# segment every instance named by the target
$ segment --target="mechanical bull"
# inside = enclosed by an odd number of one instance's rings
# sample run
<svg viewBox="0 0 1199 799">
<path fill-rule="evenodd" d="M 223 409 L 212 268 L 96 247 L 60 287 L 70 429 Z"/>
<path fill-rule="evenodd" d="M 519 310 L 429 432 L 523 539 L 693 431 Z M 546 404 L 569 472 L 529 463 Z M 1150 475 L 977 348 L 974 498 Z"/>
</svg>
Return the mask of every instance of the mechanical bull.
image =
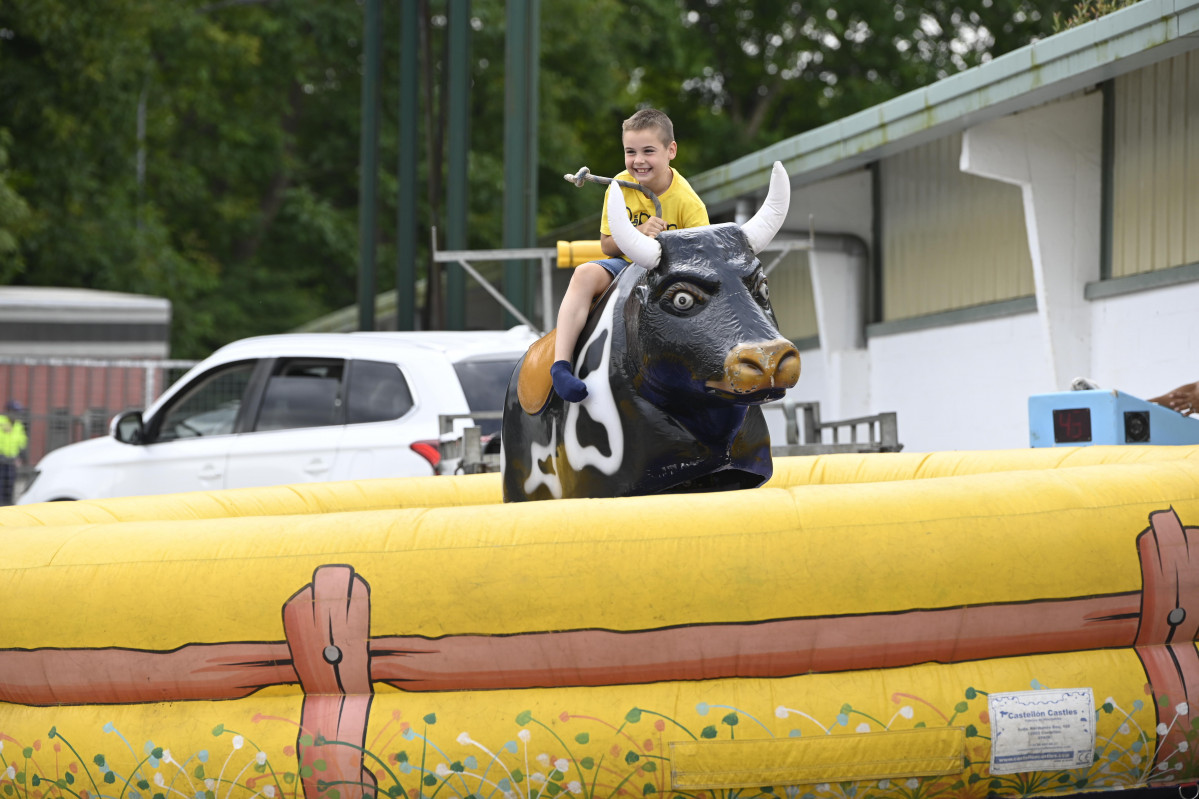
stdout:
<svg viewBox="0 0 1199 799">
<path fill-rule="evenodd" d="M 759 405 L 780 398 L 798 380 L 801 358 L 792 343 L 780 335 L 769 300 L 766 278 L 756 254 L 771 242 L 786 215 L 791 188 L 784 168 L 775 163 L 765 205 L 745 225 L 727 224 L 662 232 L 656 239 L 640 234 L 629 221 L 620 190 L 608 192 L 608 216 L 615 241 L 632 261 L 595 304 L 574 356 L 575 374 L 588 386 L 588 397 L 580 403 L 565 403 L 548 386 L 553 332 L 532 346 L 515 370 L 507 392 L 502 429 L 503 494 L 506 502 L 569 497 L 604 497 L 749 488 L 762 484 L 772 475 L 769 434 Z"/>
</svg>

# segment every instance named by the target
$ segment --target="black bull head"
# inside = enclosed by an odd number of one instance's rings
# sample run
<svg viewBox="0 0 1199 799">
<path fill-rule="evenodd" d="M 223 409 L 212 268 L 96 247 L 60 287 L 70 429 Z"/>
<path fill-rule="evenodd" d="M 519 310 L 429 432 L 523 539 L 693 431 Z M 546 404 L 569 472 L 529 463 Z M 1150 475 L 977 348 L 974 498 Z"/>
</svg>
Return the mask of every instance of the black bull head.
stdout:
<svg viewBox="0 0 1199 799">
<path fill-rule="evenodd" d="M 687 491 L 753 488 L 772 475 L 768 430 L 759 405 L 779 398 L 799 379 L 800 357 L 794 345 L 779 334 L 758 253 L 770 243 L 785 218 L 791 188 L 784 169 L 775 163 L 768 198 L 756 216 L 741 226 L 730 224 L 662 232 L 656 239 L 642 235 L 629 222 L 620 190 L 610 191 L 608 215 L 615 241 L 632 261 L 595 305 L 575 351 L 575 372 L 588 386 L 588 397 L 580 403 L 567 403 L 552 393 L 537 413 L 524 410 L 517 396 L 522 370 L 531 367 L 528 354 L 516 368 L 507 393 L 502 431 L 504 501 L 517 501 L 569 497 L 611 497 Z"/>
</svg>

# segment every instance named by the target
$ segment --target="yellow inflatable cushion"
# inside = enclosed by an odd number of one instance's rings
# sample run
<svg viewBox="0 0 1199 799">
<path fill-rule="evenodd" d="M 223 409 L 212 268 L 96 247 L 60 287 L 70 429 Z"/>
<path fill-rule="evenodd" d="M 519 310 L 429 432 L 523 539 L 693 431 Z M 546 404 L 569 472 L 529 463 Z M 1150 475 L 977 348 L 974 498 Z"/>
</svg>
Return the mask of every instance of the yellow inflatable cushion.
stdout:
<svg viewBox="0 0 1199 799">
<path fill-rule="evenodd" d="M 386 509 L 450 507 L 502 503 L 501 474 L 484 474 L 317 483 L 41 504 L 0 508 L 0 528 L 108 523 L 125 521 L 182 520 L 244 516 L 274 516 Z M 1157 446 L 1143 445 L 1021 449 L 1017 450 L 878 453 L 780 457 L 774 459 L 774 474 L 764 488 L 888 482 L 1013 471 L 1164 462 L 1199 464 L 1199 446 Z"/>
</svg>

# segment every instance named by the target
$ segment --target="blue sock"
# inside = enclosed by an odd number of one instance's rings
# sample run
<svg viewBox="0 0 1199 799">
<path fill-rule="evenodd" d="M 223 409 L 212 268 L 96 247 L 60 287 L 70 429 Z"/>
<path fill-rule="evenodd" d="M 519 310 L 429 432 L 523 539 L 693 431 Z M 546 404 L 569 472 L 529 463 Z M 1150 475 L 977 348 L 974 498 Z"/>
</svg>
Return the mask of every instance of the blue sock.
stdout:
<svg viewBox="0 0 1199 799">
<path fill-rule="evenodd" d="M 567 361 L 561 360 L 553 363 L 550 370 L 554 389 L 563 400 L 570 402 L 578 402 L 586 398 L 588 392 L 584 383 L 573 374 L 571 364 Z"/>
</svg>

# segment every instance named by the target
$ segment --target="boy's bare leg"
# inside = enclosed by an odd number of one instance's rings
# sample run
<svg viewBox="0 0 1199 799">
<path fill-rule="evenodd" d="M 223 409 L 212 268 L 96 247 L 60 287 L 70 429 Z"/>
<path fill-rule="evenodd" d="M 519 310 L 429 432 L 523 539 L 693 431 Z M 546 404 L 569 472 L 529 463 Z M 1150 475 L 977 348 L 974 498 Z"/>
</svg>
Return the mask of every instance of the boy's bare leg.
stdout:
<svg viewBox="0 0 1199 799">
<path fill-rule="evenodd" d="M 555 389 L 564 400 L 578 402 L 587 397 L 587 389 L 581 380 L 574 376 L 572 366 L 573 354 L 580 332 L 585 324 L 592 302 L 612 283 L 613 275 L 597 263 L 588 261 L 575 269 L 560 307 L 557 320 L 554 361 L 551 372 Z"/>
</svg>

